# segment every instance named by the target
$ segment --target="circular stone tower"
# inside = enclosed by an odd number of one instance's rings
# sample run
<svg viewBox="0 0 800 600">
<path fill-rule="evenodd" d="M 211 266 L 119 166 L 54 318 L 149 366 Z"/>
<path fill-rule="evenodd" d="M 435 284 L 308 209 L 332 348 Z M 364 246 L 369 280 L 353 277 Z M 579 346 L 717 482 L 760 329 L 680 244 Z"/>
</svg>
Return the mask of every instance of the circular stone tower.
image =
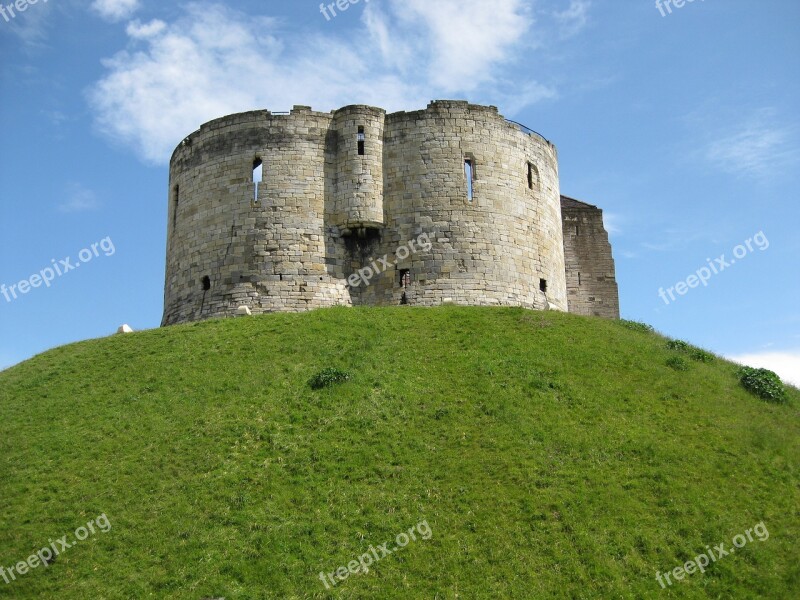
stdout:
<svg viewBox="0 0 800 600">
<path fill-rule="evenodd" d="M 358 105 L 323 114 L 298 105 L 288 115 L 259 111 L 238 114 L 211 121 L 182 141 L 171 158 L 170 171 L 164 325 L 235 314 L 244 305 L 253 313 L 305 310 L 336 305 L 435 305 L 446 303 L 567 309 L 564 256 L 556 148 L 544 138 L 503 118 L 496 109 L 457 101 L 437 101 L 420 111 L 387 114 L 382 109 Z"/>
</svg>

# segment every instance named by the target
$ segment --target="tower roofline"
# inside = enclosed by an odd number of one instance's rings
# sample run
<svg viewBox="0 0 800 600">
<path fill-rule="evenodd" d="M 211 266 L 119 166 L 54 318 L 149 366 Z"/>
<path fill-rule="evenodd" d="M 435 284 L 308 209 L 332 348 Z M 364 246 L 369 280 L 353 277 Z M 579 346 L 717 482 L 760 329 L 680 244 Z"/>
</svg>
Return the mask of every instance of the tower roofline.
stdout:
<svg viewBox="0 0 800 600">
<path fill-rule="evenodd" d="M 562 204 L 566 204 L 572 208 L 582 209 L 580 208 L 588 209 L 603 210 L 595 205 L 561 194 L 561 198 Z"/>
</svg>

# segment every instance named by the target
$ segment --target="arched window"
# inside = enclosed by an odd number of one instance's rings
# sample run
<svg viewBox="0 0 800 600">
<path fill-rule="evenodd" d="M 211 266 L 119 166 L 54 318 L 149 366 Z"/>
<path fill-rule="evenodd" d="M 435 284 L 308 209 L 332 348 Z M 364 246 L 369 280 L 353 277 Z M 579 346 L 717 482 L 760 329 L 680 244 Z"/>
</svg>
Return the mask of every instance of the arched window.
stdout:
<svg viewBox="0 0 800 600">
<path fill-rule="evenodd" d="M 539 172 L 537 167 L 533 163 L 529 161 L 527 164 L 527 180 L 529 189 L 534 190 L 539 190 Z"/>
<path fill-rule="evenodd" d="M 253 201 L 257 203 L 259 199 L 258 191 L 259 185 L 263 180 L 263 164 L 260 158 L 256 157 L 253 163 L 253 176 L 252 180 L 255 185 L 254 197 Z"/>
</svg>

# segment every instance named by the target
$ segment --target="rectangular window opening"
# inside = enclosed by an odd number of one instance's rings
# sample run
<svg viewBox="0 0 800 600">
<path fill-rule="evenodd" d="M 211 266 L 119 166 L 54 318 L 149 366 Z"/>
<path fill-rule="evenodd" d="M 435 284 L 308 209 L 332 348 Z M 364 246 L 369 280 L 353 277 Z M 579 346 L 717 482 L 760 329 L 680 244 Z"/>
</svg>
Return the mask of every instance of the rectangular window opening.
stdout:
<svg viewBox="0 0 800 600">
<path fill-rule="evenodd" d="M 539 287 L 541 292 L 546 293 L 547 291 L 547 280 L 543 279 L 539 279 Z"/>
<path fill-rule="evenodd" d="M 577 274 L 578 278 L 578 285 L 580 286 L 582 283 L 582 277 L 580 272 Z"/>
<path fill-rule="evenodd" d="M 253 176 L 252 181 L 255 185 L 254 196 L 253 201 L 257 203 L 259 199 L 258 191 L 259 189 L 259 185 L 263 180 L 263 163 L 260 158 L 256 157 L 253 162 Z"/>
<path fill-rule="evenodd" d="M 411 282 L 411 276 L 410 269 L 401 269 L 399 273 L 400 274 L 399 281 L 401 287 L 405 288 L 409 286 Z"/>
<path fill-rule="evenodd" d="M 363 126 L 358 126 L 358 134 L 357 138 L 358 144 L 358 155 L 362 156 L 365 155 L 365 131 Z"/>
<path fill-rule="evenodd" d="M 467 185 L 467 192 L 468 200 L 472 203 L 474 196 L 474 178 L 475 174 L 474 165 L 472 159 L 467 158 L 464 162 L 464 166 L 465 174 Z"/>
<path fill-rule="evenodd" d="M 176 226 L 178 205 L 179 203 L 179 187 L 177 184 L 174 189 L 173 217 L 172 220 L 172 230 L 174 231 Z"/>
<path fill-rule="evenodd" d="M 533 166 L 530 162 L 528 163 L 527 164 L 527 171 L 528 185 L 529 189 L 533 190 L 534 188 L 533 170 Z"/>
</svg>

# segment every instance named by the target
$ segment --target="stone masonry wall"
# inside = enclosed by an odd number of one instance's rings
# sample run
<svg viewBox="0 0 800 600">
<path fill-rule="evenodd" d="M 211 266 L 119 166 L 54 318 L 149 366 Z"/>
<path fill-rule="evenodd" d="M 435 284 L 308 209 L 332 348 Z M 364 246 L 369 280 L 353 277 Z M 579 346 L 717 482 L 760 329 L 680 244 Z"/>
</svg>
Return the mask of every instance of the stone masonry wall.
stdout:
<svg viewBox="0 0 800 600">
<path fill-rule="evenodd" d="M 295 107 L 290 116 L 276 115 L 263 111 L 234 115 L 208 123 L 182 143 L 172 157 L 170 172 L 171 199 L 163 325 L 233 314 L 240 305 L 248 305 L 255 313 L 276 310 L 294 311 L 349 302 L 341 274 L 326 264 L 325 222 L 326 146 L 332 115 L 313 112 L 306 107 Z M 256 203 L 254 195 L 253 162 L 258 158 L 263 161 L 263 180 Z"/>
<path fill-rule="evenodd" d="M 401 304 L 405 300 L 408 304 L 431 306 L 449 302 L 466 305 L 500 305 L 567 310 L 556 149 L 542 138 L 525 133 L 499 115 L 496 108 L 471 105 L 465 102 L 437 101 L 422 111 L 387 115 L 384 144 L 384 202 L 387 209 L 387 224 L 378 255 L 386 253 L 398 264 L 363 290 L 358 289 L 360 303 L 375 305 Z M 425 232 L 434 246 L 428 253 L 420 251 L 398 261 L 394 251 Z M 475 171 L 472 201 L 468 197 L 464 161 L 471 160 Z M 531 190 L 528 185 L 527 170 L 530 161 L 538 171 Z M 408 271 L 410 283 L 401 286 L 400 271 Z M 547 293 L 540 291 L 540 280 L 546 281 Z"/>
<path fill-rule="evenodd" d="M 615 277 L 615 267 L 608 235 L 603 224 L 602 211 L 597 207 L 566 197 L 561 198 L 569 312 L 582 315 L 618 319 L 620 313 L 617 283 Z"/>
<path fill-rule="evenodd" d="M 421 111 L 389 114 L 375 107 L 351 106 L 325 114 L 297 105 L 289 115 L 258 111 L 228 116 L 205 124 L 176 147 L 171 163 L 164 325 L 232 314 L 243 304 L 255 314 L 274 311 L 299 311 L 335 305 L 436 305 L 448 302 L 469 305 L 499 305 L 568 310 L 568 287 L 564 251 L 575 247 L 562 237 L 562 213 L 555 146 L 505 119 L 495 109 L 456 101 L 436 101 Z M 386 254 L 389 267 L 366 284 L 348 286 L 348 278 Z M 419 247 L 406 255 L 402 248 L 423 234 L 432 242 L 428 250 Z M 252 168 L 256 159 L 263 163 L 263 179 L 256 199 Z M 465 159 L 474 166 L 473 198 L 468 198 Z"/>
</svg>

